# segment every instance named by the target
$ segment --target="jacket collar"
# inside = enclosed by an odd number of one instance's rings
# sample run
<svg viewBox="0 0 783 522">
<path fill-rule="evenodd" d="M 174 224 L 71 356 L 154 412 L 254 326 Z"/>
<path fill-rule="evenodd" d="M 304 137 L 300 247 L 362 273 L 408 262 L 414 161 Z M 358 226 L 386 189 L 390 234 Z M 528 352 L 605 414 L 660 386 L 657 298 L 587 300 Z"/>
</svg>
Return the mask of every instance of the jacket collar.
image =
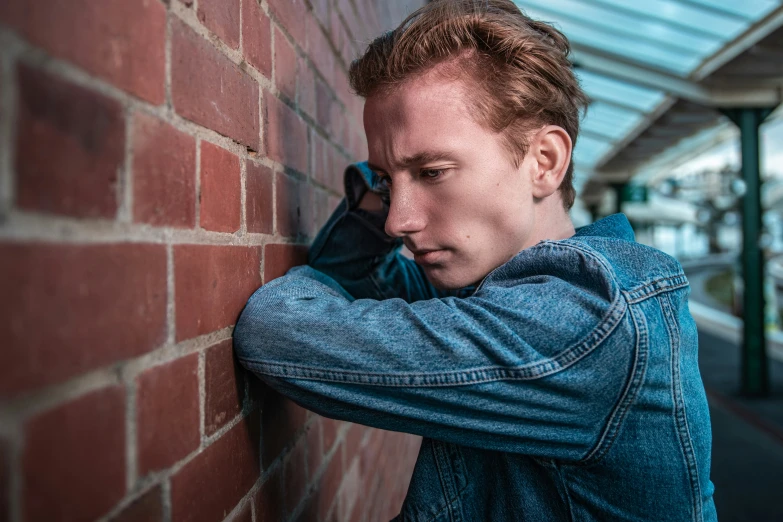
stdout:
<svg viewBox="0 0 783 522">
<path fill-rule="evenodd" d="M 576 229 L 575 237 L 584 236 L 596 236 L 616 238 L 631 241 L 635 240 L 634 232 L 626 216 L 620 212 L 601 219 L 589 225 Z"/>
</svg>

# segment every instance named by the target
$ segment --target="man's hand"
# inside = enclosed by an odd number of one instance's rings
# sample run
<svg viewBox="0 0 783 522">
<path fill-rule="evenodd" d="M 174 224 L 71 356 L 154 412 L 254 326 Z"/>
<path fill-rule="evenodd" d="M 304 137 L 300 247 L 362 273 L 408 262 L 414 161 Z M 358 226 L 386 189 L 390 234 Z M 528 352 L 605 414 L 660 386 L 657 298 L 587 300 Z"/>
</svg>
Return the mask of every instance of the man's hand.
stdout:
<svg viewBox="0 0 783 522">
<path fill-rule="evenodd" d="M 381 197 L 377 194 L 368 190 L 363 196 L 359 204 L 358 208 L 371 212 L 380 212 L 384 210 L 384 205 Z"/>
</svg>

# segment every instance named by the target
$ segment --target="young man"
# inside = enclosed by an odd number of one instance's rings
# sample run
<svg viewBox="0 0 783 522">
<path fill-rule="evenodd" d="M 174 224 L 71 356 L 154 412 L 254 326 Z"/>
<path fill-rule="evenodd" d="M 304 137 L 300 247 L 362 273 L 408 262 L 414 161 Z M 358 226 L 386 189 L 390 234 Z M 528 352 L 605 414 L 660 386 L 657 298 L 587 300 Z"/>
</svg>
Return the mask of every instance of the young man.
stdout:
<svg viewBox="0 0 783 522">
<path fill-rule="evenodd" d="M 262 287 L 252 296 L 235 329 L 235 348 L 242 363 L 277 390 L 318 414 L 425 437 L 399 521 L 505 521 L 716 520 L 709 475 L 711 438 L 707 404 L 697 365 L 697 333 L 687 306 L 688 283 L 677 261 L 657 250 L 637 244 L 625 216 L 617 214 L 575 232 L 567 212 L 573 202 L 571 155 L 585 98 L 569 67 L 567 40 L 553 28 L 525 17 L 510 0 L 436 0 L 410 16 L 398 29 L 375 40 L 350 69 L 352 86 L 366 99 L 364 118 L 370 161 L 348 168 L 345 177 L 346 197 L 311 246 L 309 263 Z M 403 244 L 415 255 L 413 261 L 399 253 Z"/>
</svg>

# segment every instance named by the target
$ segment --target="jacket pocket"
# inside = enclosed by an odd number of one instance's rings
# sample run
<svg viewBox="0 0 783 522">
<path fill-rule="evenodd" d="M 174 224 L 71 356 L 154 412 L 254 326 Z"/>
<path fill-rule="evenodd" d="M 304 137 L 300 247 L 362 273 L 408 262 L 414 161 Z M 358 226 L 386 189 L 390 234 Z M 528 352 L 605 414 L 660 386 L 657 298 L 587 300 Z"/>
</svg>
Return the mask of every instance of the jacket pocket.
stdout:
<svg viewBox="0 0 783 522">
<path fill-rule="evenodd" d="M 422 443 L 407 495 L 400 514 L 394 521 L 405 522 L 465 522 L 462 507 L 462 496 L 468 484 L 464 460 L 459 446 L 452 444 L 425 438 Z"/>
</svg>

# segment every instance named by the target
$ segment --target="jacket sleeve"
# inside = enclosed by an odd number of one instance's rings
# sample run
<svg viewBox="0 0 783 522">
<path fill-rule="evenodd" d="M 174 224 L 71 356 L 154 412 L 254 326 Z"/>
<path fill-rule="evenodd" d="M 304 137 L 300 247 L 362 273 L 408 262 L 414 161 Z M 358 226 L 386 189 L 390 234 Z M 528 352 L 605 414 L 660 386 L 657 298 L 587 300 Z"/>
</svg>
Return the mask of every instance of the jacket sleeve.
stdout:
<svg viewBox="0 0 783 522">
<path fill-rule="evenodd" d="M 309 251 L 308 265 L 331 277 L 355 298 L 384 299 L 398 297 L 408 302 L 451 295 L 456 292 L 439 291 L 429 283 L 421 268 L 414 262 L 401 254 L 402 241 L 389 236 L 383 231 L 388 210 L 374 213 L 357 208 L 365 191 L 373 191 L 386 200 L 385 191 L 379 186 L 377 176 L 363 163 L 348 166 L 344 174 L 345 197 L 316 237 Z"/>
<path fill-rule="evenodd" d="M 635 345 L 625 303 L 617 291 L 601 292 L 565 281 L 557 274 L 489 284 L 467 299 L 451 297 L 406 302 L 402 299 L 355 299 L 332 278 L 304 265 L 262 287 L 250 299 L 237 324 L 233 341 L 240 362 L 277 390 L 315 413 L 384 429 L 407 432 L 467 446 L 578 461 L 596 444 L 625 385 Z"/>
</svg>

